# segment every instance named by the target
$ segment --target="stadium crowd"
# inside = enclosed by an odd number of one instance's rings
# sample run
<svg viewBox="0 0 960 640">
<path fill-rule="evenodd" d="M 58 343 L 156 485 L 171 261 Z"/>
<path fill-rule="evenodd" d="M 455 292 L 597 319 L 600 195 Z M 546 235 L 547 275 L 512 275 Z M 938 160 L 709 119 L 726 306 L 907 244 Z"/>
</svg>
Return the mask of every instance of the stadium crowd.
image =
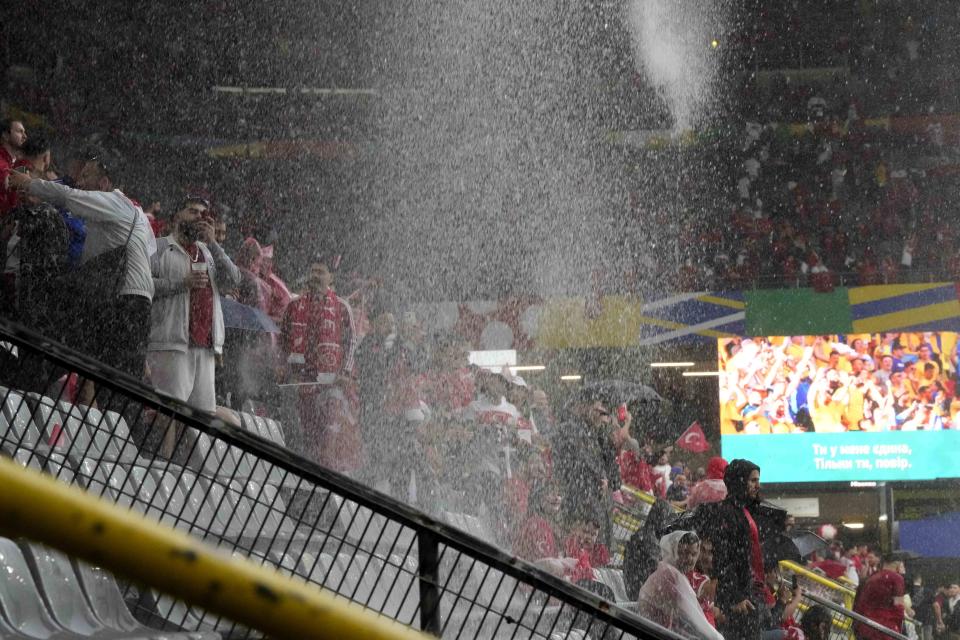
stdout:
<svg viewBox="0 0 960 640">
<path fill-rule="evenodd" d="M 954 333 L 909 333 L 887 332 L 879 334 L 734 340 L 726 341 L 720 355 L 720 368 L 726 373 L 721 378 L 721 433 L 726 435 L 741 434 L 860 431 L 925 431 L 957 428 L 960 405 L 956 395 L 958 347 Z"/>
<path fill-rule="evenodd" d="M 413 310 L 392 307 L 377 281 L 358 279 L 349 295 L 339 293 L 337 255 L 316 254 L 307 273 L 290 288 L 274 270 L 274 248 L 249 236 L 231 258 L 222 245 L 229 229 L 205 196 L 187 195 L 167 217 L 158 205 L 145 208 L 114 187 L 111 161 L 103 152 L 85 151 L 69 161 L 65 175 L 56 173 L 47 141 L 26 131 L 18 120 L 0 123 L 5 315 L 99 359 L 169 395 L 208 412 L 226 416 L 224 386 L 242 402 L 286 388 L 296 395 L 299 451 L 327 467 L 362 480 L 439 516 L 449 509 L 481 516 L 491 540 L 543 569 L 612 598 L 598 576 L 620 551 L 628 593 L 643 614 L 668 627 L 699 638 L 828 638 L 832 618 L 829 610 L 817 606 L 797 615 L 804 589 L 782 579 L 776 543 L 794 526 L 785 511 L 760 502 L 760 469 L 748 461 L 680 455 L 672 445 L 650 441 L 633 423 L 629 401 L 616 388 L 586 385 L 555 399 L 507 369 L 494 371 L 466 364 L 470 345 L 455 333 L 429 337 Z M 891 399 L 889 428 L 948 428 L 952 423 L 956 345 L 933 344 L 930 334 L 885 334 L 776 341 L 731 341 L 720 357 L 734 414 L 724 416 L 730 430 L 868 429 L 883 422 L 874 396 Z M 936 632 L 960 630 L 959 587 L 949 584 L 935 594 L 924 590 L 919 576 L 907 593 L 903 559 L 858 546 L 834 545 L 807 558 L 809 567 L 829 578 L 862 584 L 855 609 L 891 629 L 903 630 L 905 615 Z M 61 389 L 74 403 L 109 402 L 88 383 L 67 375 Z M 640 509 L 653 502 L 642 527 L 624 541 L 612 514 Z M 159 421 L 160 432 L 139 435 L 159 440 L 162 455 L 177 458 L 177 425 Z M 235 320 L 241 309 L 254 325 L 242 330 L 226 326 L 227 309 Z M 848 400 L 836 411 L 818 398 L 843 392 Z M 36 378 L 2 381 L 35 391 Z M 863 625 L 859 637 L 883 638 L 877 630 Z M 849 419 L 854 403 L 864 411 Z"/>
</svg>

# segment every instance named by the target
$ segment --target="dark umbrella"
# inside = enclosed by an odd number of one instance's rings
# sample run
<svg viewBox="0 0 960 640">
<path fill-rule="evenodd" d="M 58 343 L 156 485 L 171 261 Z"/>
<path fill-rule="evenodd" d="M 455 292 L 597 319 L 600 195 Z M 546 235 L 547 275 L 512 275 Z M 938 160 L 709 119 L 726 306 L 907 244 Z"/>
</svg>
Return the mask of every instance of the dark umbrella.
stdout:
<svg viewBox="0 0 960 640">
<path fill-rule="evenodd" d="M 802 564 L 803 555 L 792 538 L 785 534 L 781 533 L 770 535 L 764 542 L 762 551 L 765 559 L 779 561 L 784 560 L 788 560 L 798 564 Z"/>
<path fill-rule="evenodd" d="M 587 383 L 576 390 L 570 400 L 571 403 L 579 403 L 600 400 L 610 405 L 646 403 L 657 404 L 663 402 L 663 398 L 653 389 L 649 386 L 634 382 L 621 380 L 600 380 Z"/>
<path fill-rule="evenodd" d="M 827 541 L 818 535 L 808 530 L 793 530 L 788 535 L 795 545 L 801 557 L 806 557 L 813 553 L 825 549 L 830 545 Z"/>
<path fill-rule="evenodd" d="M 228 298 L 221 297 L 221 304 L 225 328 L 272 333 L 279 333 L 280 330 L 271 318 L 262 310 L 242 304 Z"/>
</svg>

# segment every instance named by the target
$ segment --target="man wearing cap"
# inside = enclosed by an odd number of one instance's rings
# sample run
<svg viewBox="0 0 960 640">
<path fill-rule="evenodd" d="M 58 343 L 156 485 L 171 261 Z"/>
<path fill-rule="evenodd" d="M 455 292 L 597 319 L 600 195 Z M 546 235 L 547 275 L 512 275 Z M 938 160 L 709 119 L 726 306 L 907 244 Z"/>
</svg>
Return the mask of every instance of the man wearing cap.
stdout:
<svg viewBox="0 0 960 640">
<path fill-rule="evenodd" d="M 198 197 L 187 197 L 172 219 L 172 234 L 158 240 L 158 249 L 150 261 L 155 291 L 154 303 L 151 312 L 151 329 L 148 347 L 148 360 L 152 384 L 159 390 L 202 410 L 212 413 L 216 410 L 215 378 L 215 356 L 222 353 L 225 332 L 219 292 L 221 286 L 232 287 L 240 281 L 239 271 L 215 239 L 212 223 L 205 215 L 208 210 L 208 201 Z M 163 441 L 163 451 L 168 455 L 173 453 L 174 430 L 168 430 Z"/>
</svg>

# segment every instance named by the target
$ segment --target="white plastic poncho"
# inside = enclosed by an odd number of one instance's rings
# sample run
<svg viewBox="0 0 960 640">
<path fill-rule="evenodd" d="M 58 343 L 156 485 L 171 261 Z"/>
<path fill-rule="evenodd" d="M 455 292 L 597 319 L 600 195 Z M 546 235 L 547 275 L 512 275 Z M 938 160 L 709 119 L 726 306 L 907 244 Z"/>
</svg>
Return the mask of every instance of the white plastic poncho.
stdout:
<svg viewBox="0 0 960 640">
<path fill-rule="evenodd" d="M 676 531 L 663 536 L 660 541 L 661 559 L 656 570 L 646 581 L 639 592 L 638 603 L 638 613 L 656 623 L 687 637 L 705 640 L 723 640 L 723 636 L 707 621 L 696 595 L 686 576 L 678 568 L 678 549 L 681 538 L 691 532 L 685 531 Z"/>
</svg>

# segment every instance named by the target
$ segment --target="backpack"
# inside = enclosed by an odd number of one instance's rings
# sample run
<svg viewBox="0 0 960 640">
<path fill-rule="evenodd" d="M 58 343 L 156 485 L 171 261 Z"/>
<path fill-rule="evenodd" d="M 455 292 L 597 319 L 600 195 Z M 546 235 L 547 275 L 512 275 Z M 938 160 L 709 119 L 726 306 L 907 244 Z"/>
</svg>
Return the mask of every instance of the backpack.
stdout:
<svg viewBox="0 0 960 640">
<path fill-rule="evenodd" d="M 55 340 L 61 340 L 63 328 L 61 308 L 63 303 L 62 289 L 62 278 L 66 270 L 69 241 L 69 232 L 61 214 L 51 205 L 43 203 L 32 205 L 20 205 L 13 213 L 17 221 L 17 232 L 19 236 L 20 269 L 18 277 L 18 309 L 21 320 L 29 327 Z"/>
</svg>

